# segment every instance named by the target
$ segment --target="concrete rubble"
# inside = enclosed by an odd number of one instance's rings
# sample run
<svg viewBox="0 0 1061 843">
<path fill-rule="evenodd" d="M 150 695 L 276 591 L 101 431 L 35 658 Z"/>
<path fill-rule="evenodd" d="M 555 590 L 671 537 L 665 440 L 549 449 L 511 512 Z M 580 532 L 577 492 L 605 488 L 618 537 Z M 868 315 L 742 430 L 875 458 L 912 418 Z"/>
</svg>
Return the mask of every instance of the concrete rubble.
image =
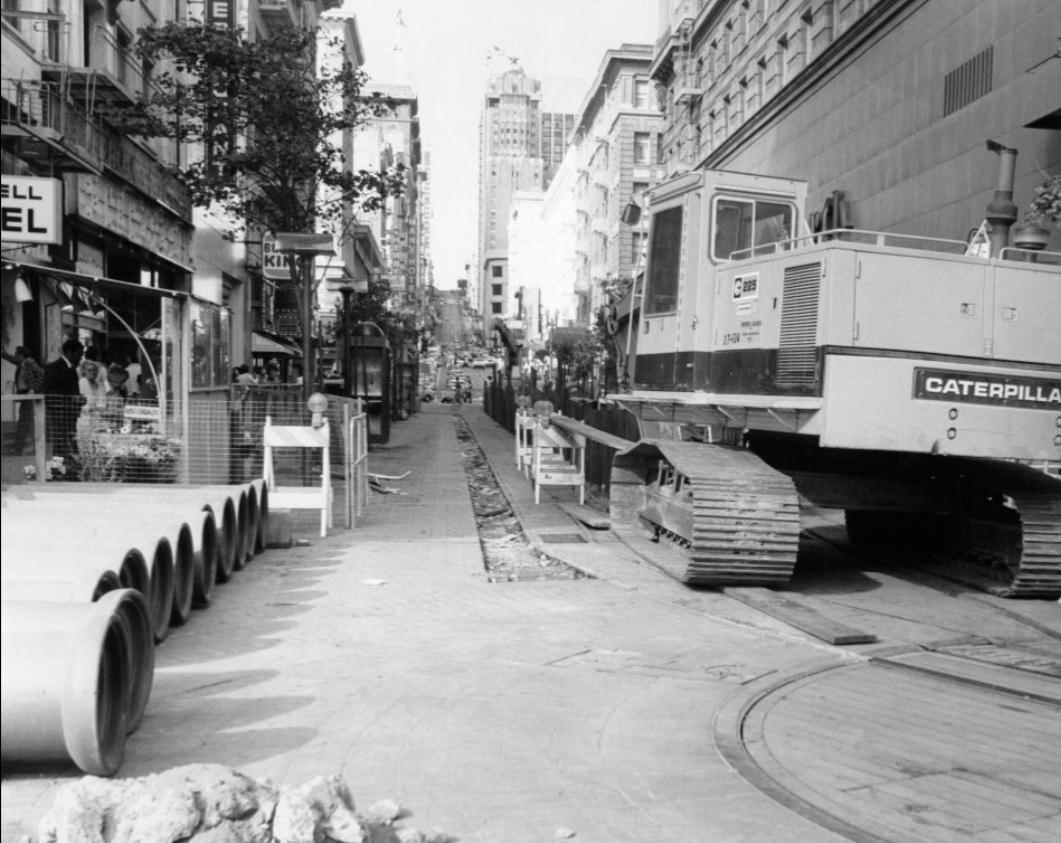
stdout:
<svg viewBox="0 0 1061 843">
<path fill-rule="evenodd" d="M 88 775 L 62 787 L 39 826 L 37 839 L 23 838 L 23 843 L 263 843 L 449 843 L 453 838 L 439 832 L 426 832 L 396 825 L 408 813 L 394 800 L 381 800 L 358 814 L 348 786 L 340 775 L 318 776 L 297 787 L 277 787 L 267 780 L 258 780 L 224 765 L 199 763 L 175 767 L 158 774 L 128 779 L 105 779 Z"/>
</svg>

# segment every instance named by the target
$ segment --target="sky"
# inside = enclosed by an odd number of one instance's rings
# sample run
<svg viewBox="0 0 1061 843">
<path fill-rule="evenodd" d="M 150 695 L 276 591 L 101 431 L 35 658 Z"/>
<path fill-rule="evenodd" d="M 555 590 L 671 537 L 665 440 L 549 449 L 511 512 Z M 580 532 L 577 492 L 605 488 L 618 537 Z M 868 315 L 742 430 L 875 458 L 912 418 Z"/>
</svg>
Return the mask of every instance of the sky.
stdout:
<svg viewBox="0 0 1061 843">
<path fill-rule="evenodd" d="M 512 67 L 508 57 L 516 58 L 529 76 L 542 80 L 543 110 L 578 112 L 606 50 L 628 43 L 654 43 L 658 34 L 658 0 L 346 0 L 342 11 L 355 14 L 371 86 L 401 81 L 411 86 L 418 97 L 423 150 L 430 152 L 432 217 L 431 250 L 437 288 L 454 289 L 458 278 L 466 277 L 464 266 L 473 261 L 476 247 L 479 114 L 487 79 Z M 399 10 L 404 24 L 404 81 L 394 56 Z"/>
</svg>

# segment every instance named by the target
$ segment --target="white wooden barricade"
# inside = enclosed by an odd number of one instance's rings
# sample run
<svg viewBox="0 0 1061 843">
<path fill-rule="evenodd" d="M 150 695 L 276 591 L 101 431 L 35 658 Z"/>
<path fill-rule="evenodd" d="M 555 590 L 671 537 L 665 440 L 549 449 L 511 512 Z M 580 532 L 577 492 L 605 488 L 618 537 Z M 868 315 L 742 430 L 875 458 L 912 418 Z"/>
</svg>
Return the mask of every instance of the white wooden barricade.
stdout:
<svg viewBox="0 0 1061 843">
<path fill-rule="evenodd" d="M 540 503 L 540 490 L 542 485 L 574 486 L 578 489 L 580 506 L 585 503 L 585 436 L 564 431 L 554 426 L 543 426 L 540 422 L 544 419 L 536 419 L 537 424 L 533 429 L 532 442 L 531 479 L 534 488 L 536 504 Z"/>
<path fill-rule="evenodd" d="M 356 526 L 356 520 L 362 513 L 369 496 L 368 473 L 368 443 L 367 414 L 361 399 L 355 399 L 352 409 L 348 404 L 344 405 L 344 419 L 346 426 L 346 503 L 347 509 L 346 518 L 348 527 Z"/>
<path fill-rule="evenodd" d="M 330 477 L 330 432 L 327 420 L 318 428 L 306 426 L 274 426 L 267 415 L 263 433 L 264 447 L 263 476 L 269 488 L 269 504 L 271 509 L 321 509 L 321 536 L 326 537 L 328 528 L 332 525 L 332 491 Z M 273 464 L 273 451 L 274 447 L 322 449 L 322 469 L 320 486 L 277 486 Z"/>
<path fill-rule="evenodd" d="M 524 409 L 517 409 L 515 419 L 515 464 L 519 470 L 529 477 L 532 455 L 533 431 L 537 424 L 537 416 Z"/>
</svg>

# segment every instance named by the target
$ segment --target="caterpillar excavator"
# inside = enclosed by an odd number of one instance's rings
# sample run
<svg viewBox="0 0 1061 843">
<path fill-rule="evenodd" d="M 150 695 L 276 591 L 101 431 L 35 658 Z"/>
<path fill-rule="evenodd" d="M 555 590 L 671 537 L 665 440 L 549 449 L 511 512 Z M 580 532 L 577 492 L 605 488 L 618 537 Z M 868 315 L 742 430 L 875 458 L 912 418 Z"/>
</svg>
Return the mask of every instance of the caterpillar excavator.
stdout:
<svg viewBox="0 0 1061 843">
<path fill-rule="evenodd" d="M 870 544 L 903 536 L 989 555 L 1000 595 L 1057 598 L 1061 589 L 1061 254 L 1008 247 L 1013 150 L 1004 150 L 999 188 L 986 217 L 995 221 L 970 242 L 835 227 L 813 232 L 802 217 L 807 185 L 797 180 L 712 170 L 682 173 L 652 190 L 649 248 L 644 276 L 618 308 L 616 347 L 633 347 L 628 390 L 608 396 L 638 418 L 642 440 L 613 457 L 610 500 L 612 522 L 637 524 L 680 549 L 685 567 L 680 578 L 691 584 L 784 586 L 793 573 L 798 547 L 801 499 L 821 507 L 843 508 L 851 541 Z"/>
</svg>

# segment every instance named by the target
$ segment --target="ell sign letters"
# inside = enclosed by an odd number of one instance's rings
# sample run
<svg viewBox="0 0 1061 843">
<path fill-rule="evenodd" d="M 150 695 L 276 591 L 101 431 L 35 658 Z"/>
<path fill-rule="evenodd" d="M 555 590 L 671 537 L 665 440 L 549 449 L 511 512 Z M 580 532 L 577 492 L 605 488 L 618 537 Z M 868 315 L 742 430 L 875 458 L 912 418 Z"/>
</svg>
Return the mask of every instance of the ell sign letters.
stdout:
<svg viewBox="0 0 1061 843">
<path fill-rule="evenodd" d="M 60 244 L 62 240 L 61 210 L 62 184 L 58 179 L 13 176 L 5 174 L 0 181 L 0 220 L 2 224 L 2 242 L 18 243 Z"/>
</svg>

